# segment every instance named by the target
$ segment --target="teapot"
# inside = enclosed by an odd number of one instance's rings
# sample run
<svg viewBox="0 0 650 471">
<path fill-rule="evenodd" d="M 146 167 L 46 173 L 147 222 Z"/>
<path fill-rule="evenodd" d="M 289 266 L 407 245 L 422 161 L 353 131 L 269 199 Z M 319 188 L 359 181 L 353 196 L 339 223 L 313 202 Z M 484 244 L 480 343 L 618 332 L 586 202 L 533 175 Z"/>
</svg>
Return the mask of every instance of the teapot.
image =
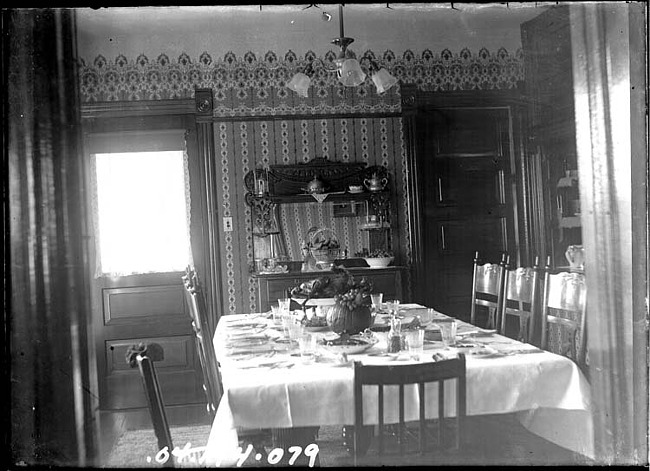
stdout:
<svg viewBox="0 0 650 471">
<path fill-rule="evenodd" d="M 388 182 L 387 178 L 380 178 L 375 172 L 370 179 L 364 179 L 364 184 L 371 192 L 380 191 L 384 189 Z"/>
<path fill-rule="evenodd" d="M 569 245 L 565 253 L 565 256 L 570 265 L 571 268 L 578 269 L 584 269 L 584 251 L 582 245 Z"/>
<path fill-rule="evenodd" d="M 307 188 L 303 188 L 303 192 L 304 191 L 310 194 L 315 194 L 324 193 L 326 189 L 325 184 L 316 174 L 313 179 L 307 184 Z"/>
</svg>

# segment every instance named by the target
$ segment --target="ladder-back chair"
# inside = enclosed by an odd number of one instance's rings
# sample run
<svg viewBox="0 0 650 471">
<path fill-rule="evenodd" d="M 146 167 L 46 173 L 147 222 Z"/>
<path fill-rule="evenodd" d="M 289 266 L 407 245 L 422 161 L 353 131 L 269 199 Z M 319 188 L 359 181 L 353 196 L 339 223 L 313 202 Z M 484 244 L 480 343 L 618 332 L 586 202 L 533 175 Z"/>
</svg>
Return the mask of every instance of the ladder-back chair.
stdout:
<svg viewBox="0 0 650 471">
<path fill-rule="evenodd" d="M 477 251 L 474 258 L 473 277 L 470 322 L 476 326 L 476 306 L 488 307 L 488 318 L 485 327 L 491 329 L 495 329 L 500 330 L 499 316 L 502 299 L 505 270 L 507 258 L 506 253 L 502 254 L 501 262 L 497 264 L 493 263 L 482 263 L 479 257 L 479 252 Z"/>
<path fill-rule="evenodd" d="M 385 411 L 384 404 L 384 386 L 399 386 L 398 405 L 399 409 L 398 442 L 400 456 L 405 452 L 405 422 L 404 411 L 405 407 L 404 392 L 405 386 L 417 386 L 419 406 L 419 453 L 424 454 L 427 446 L 426 439 L 430 432 L 427 427 L 425 385 L 429 383 L 437 383 L 438 406 L 437 448 L 442 448 L 445 444 L 445 382 L 456 380 L 455 406 L 456 428 L 454 448 L 459 449 L 463 440 L 463 431 L 466 414 L 466 377 L 465 356 L 459 353 L 458 357 L 435 362 L 405 365 L 364 365 L 359 362 L 354 362 L 354 401 L 355 407 L 354 466 L 359 462 L 358 443 L 363 437 L 357 435 L 363 431 L 364 401 L 363 394 L 364 386 L 377 387 L 378 399 L 377 398 L 379 429 L 377 452 L 381 456 L 384 452 Z M 431 444 L 430 449 L 436 449 Z"/>
<path fill-rule="evenodd" d="M 215 351 L 212 342 L 212 336 L 208 326 L 207 311 L 203 294 L 196 272 L 192 268 L 188 267 L 183 278 L 185 297 L 191 319 L 194 336 L 203 376 L 203 388 L 206 395 L 207 403 L 206 407 L 209 413 L 214 416 L 223 393 L 221 379 Z"/>
<path fill-rule="evenodd" d="M 219 365 L 212 338 L 213 336 L 208 327 L 208 316 L 202 289 L 196 271 L 189 266 L 183 278 L 188 305 L 203 375 L 204 389 L 207 399 L 207 408 L 209 413 L 214 416 L 223 394 L 223 388 Z M 240 441 L 246 441 L 252 444 L 255 452 L 266 458 L 267 454 L 264 446 L 264 442 L 270 442 L 271 436 L 270 430 L 238 428 L 237 432 Z"/>
<path fill-rule="evenodd" d="M 538 314 L 539 268 L 539 260 L 538 256 L 533 267 L 524 267 L 514 268 L 510 266 L 510 260 L 508 256 L 505 270 L 503 300 L 501 306 L 501 325 L 500 330 L 502 334 L 506 335 L 506 321 L 509 315 L 518 317 L 519 330 L 517 340 L 528 343 L 533 342 Z"/>
<path fill-rule="evenodd" d="M 552 273 L 550 256 L 548 257 L 545 269 L 542 309 L 541 348 L 572 358 L 581 368 L 586 367 L 586 294 L 587 289 L 585 275 L 581 273 L 561 271 L 563 272 Z"/>
</svg>

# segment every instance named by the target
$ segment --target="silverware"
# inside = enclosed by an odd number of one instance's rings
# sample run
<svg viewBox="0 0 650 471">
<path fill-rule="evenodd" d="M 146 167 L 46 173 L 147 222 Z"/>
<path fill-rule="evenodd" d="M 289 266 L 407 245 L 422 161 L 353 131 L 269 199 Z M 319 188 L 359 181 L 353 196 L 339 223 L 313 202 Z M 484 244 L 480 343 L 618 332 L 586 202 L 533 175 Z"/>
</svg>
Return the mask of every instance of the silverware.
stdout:
<svg viewBox="0 0 650 471">
<path fill-rule="evenodd" d="M 228 356 L 253 355 L 256 354 L 262 355 L 263 354 L 267 354 L 273 350 L 266 349 L 264 350 L 242 350 L 230 352 L 228 352 Z"/>
<path fill-rule="evenodd" d="M 526 354 L 541 353 L 545 352 L 545 350 L 534 348 L 536 349 L 526 349 L 514 350 L 499 352 L 505 355 L 513 355 Z"/>
</svg>

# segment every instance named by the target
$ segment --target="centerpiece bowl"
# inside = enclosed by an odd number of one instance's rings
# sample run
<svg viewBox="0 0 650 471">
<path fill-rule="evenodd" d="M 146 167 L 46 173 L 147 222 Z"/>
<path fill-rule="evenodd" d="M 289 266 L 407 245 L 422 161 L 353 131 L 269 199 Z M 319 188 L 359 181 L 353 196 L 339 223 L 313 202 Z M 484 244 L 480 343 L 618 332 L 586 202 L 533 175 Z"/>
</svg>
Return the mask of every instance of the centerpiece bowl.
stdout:
<svg viewBox="0 0 650 471">
<path fill-rule="evenodd" d="M 291 290 L 292 298 L 302 299 L 303 306 L 318 299 L 329 298 L 327 302 L 319 305 L 324 306 L 329 306 L 326 317 L 327 323 L 331 330 L 345 339 L 352 335 L 362 332 L 372 325 L 370 293 L 373 285 L 364 277 L 357 281 L 345 267 L 335 266 L 332 270 L 332 275 L 319 277 L 302 283 Z M 333 298 L 334 302 L 329 301 Z"/>
</svg>

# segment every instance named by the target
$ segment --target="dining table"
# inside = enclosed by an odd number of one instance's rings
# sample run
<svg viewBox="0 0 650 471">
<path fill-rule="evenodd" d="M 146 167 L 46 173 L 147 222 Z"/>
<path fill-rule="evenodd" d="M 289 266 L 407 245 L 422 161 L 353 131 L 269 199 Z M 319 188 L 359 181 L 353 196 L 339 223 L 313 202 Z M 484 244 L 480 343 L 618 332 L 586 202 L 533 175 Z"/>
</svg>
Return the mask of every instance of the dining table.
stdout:
<svg viewBox="0 0 650 471">
<path fill-rule="evenodd" d="M 525 428 L 543 438 L 587 457 L 593 458 L 590 385 L 580 368 L 570 359 L 456 319 L 456 342 L 444 344 L 435 334 L 438 325 L 451 319 L 445 314 L 418 304 L 402 304 L 398 310 L 403 326 L 413 325 L 425 330 L 425 338 L 421 356 L 413 358 L 407 350 L 389 353 L 386 329 L 371 329 L 362 335 L 373 340 L 364 351 L 344 355 L 324 346 L 326 340 L 337 336 L 326 327 L 311 329 L 319 347 L 314 356 L 304 359 L 288 337 L 287 327 L 267 313 L 236 314 L 222 317 L 219 321 L 213 339 L 222 378 L 224 393 L 217 409 L 203 458 L 208 466 L 237 466 L 250 457 L 239 445 L 237 433 L 238 428 L 259 429 L 314 427 L 325 425 L 354 425 L 353 363 L 391 365 L 438 361 L 464 353 L 466 360 L 466 415 L 514 414 Z M 405 420 L 417 420 L 419 410 L 417 389 L 405 391 Z M 364 390 L 364 424 L 377 424 L 377 399 Z M 427 394 L 427 418 L 436 418 L 437 393 L 432 389 L 433 394 Z M 398 422 L 397 411 L 386 406 L 386 423 Z M 376 315 L 375 325 L 386 325 L 387 316 Z M 455 382 L 444 386 L 451 389 L 445 398 L 454 398 Z M 452 401 L 444 407 L 448 414 L 454 415 L 455 405 Z M 384 401 L 388 405 L 392 394 L 387 390 Z"/>
</svg>

